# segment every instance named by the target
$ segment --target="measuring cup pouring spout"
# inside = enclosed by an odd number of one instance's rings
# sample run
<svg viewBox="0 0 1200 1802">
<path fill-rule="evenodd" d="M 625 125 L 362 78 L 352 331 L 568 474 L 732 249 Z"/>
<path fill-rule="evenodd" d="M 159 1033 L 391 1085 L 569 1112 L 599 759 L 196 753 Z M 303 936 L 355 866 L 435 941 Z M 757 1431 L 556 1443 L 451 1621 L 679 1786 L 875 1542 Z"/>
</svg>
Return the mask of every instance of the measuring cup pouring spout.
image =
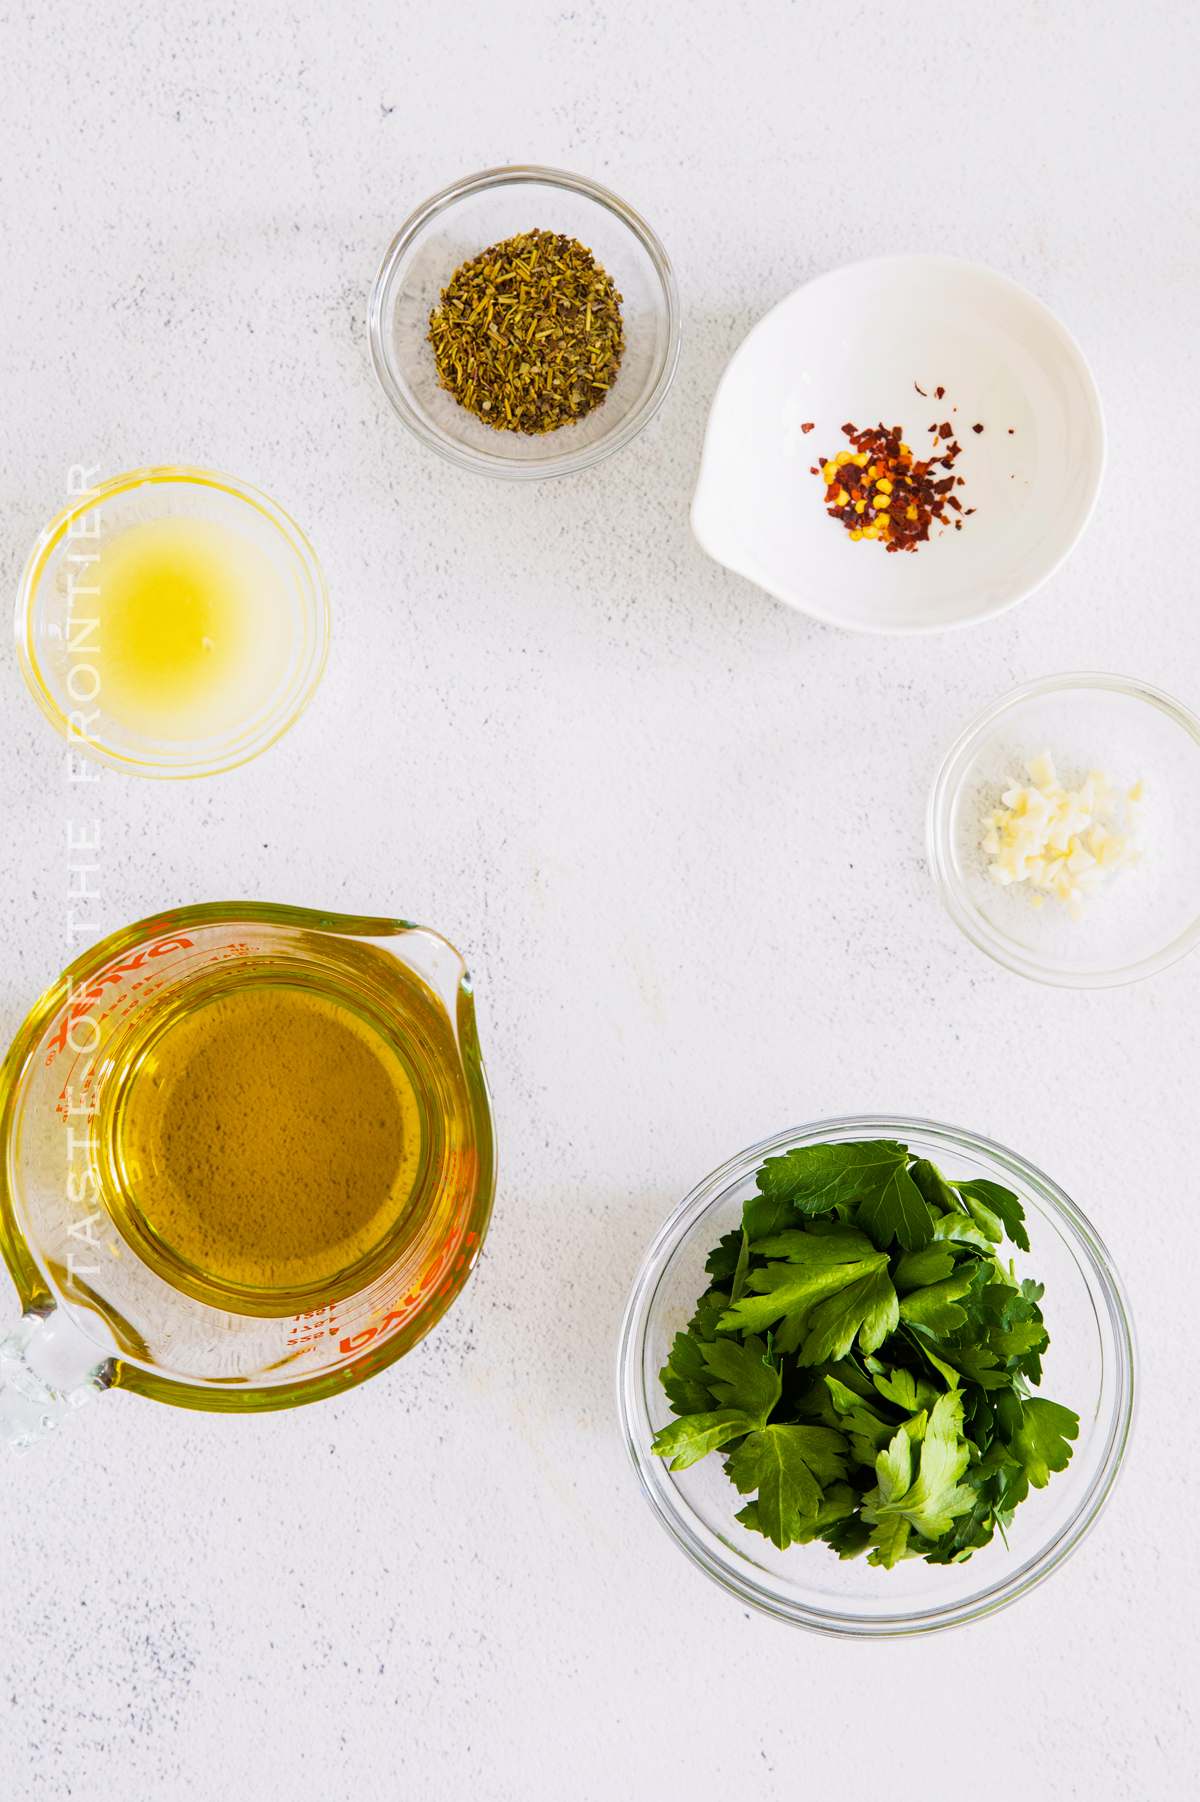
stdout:
<svg viewBox="0 0 1200 1802">
<path fill-rule="evenodd" d="M 112 1359 L 82 1332 L 65 1308 L 52 1308 L 43 1313 L 28 1312 L 9 1336 L 0 1344 L 0 1436 L 16 1454 L 24 1454 L 52 1434 L 60 1424 L 110 1386 Z"/>
<path fill-rule="evenodd" d="M 35 1005 L 0 1069 L 0 1247 L 22 1302 L 23 1319 L 0 1347 L 0 1438 L 24 1452 L 109 1387 L 180 1406 L 238 1413 L 287 1407 L 340 1392 L 411 1350 L 452 1303 L 477 1261 L 490 1216 L 495 1177 L 494 1138 L 469 976 L 459 952 L 437 933 L 401 920 L 331 915 L 278 906 L 230 902 L 173 910 L 114 933 L 76 962 Z"/>
</svg>

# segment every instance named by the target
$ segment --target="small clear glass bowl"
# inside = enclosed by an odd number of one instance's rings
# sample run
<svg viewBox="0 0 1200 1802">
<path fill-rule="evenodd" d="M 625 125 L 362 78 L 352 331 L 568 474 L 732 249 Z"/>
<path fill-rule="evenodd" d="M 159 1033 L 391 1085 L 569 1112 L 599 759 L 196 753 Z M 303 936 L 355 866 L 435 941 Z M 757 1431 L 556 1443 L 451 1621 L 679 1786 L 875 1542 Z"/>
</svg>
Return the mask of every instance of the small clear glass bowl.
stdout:
<svg viewBox="0 0 1200 1802">
<path fill-rule="evenodd" d="M 293 724 L 312 697 L 325 666 L 330 630 L 328 596 L 324 576 L 312 547 L 293 520 L 266 495 L 226 474 L 187 466 L 161 466 L 124 473 L 76 496 L 44 529 L 28 559 L 16 602 L 15 629 L 19 662 L 34 699 L 73 753 L 129 774 L 159 778 L 197 777 L 233 769 L 268 748 Z M 234 529 L 265 553 L 281 576 L 288 601 L 292 631 L 287 663 L 272 692 L 256 711 L 237 725 L 210 737 L 172 739 L 145 737 L 103 711 L 101 695 L 87 701 L 68 687 L 80 667 L 69 658 L 68 577 L 86 588 L 89 555 L 131 525 L 175 515 L 211 519 Z M 77 736 L 80 723 L 86 723 L 87 739 Z"/>
<path fill-rule="evenodd" d="M 1105 673 L 1051 675 L 1002 696 L 967 726 L 948 753 L 932 789 L 927 812 L 928 863 L 939 894 L 954 923 L 983 951 L 1019 975 L 1050 984 L 1080 988 L 1112 987 L 1151 975 L 1186 955 L 1200 938 L 1200 841 L 1191 825 L 1200 789 L 1200 720 L 1166 694 L 1131 679 Z M 989 876 L 990 857 L 981 849 L 981 820 L 1000 805 L 1004 790 L 1027 783 L 1026 763 L 1048 751 L 1061 782 L 1072 788 L 1092 770 L 1102 770 L 1119 791 L 1144 782 L 1137 832 L 1144 859 L 1136 868 L 1116 872 L 1087 895 L 1083 919 L 1073 923 L 1063 902 L 1047 894 L 1040 908 L 1030 907 L 1030 884 L 1002 887 Z"/>
<path fill-rule="evenodd" d="M 674 376 L 680 343 L 680 311 L 675 279 L 665 251 L 650 227 L 617 196 L 582 177 L 549 168 L 513 166 L 479 172 L 432 197 L 406 222 L 390 246 L 375 282 L 370 305 L 370 340 L 376 372 L 394 411 L 421 441 L 461 467 L 503 479 L 536 480 L 585 470 L 619 450 L 639 433 L 661 406 Z M 540 436 L 487 427 L 441 387 L 428 335 L 430 314 L 457 267 L 497 242 L 535 229 L 553 231 L 582 241 L 612 279 L 621 297 L 625 349 L 618 377 L 602 404 L 582 419 Z"/>
<path fill-rule="evenodd" d="M 626 1443 L 644 1494 L 675 1543 L 722 1588 L 768 1615 L 833 1636 L 864 1639 L 923 1634 L 983 1617 L 1016 1600 L 1066 1560 L 1094 1523 L 1114 1484 L 1131 1429 L 1134 1397 L 1134 1342 L 1127 1304 L 1104 1245 L 1076 1206 L 1051 1180 L 1016 1154 L 973 1133 L 926 1121 L 888 1117 L 858 1117 L 816 1123 L 771 1138 L 732 1159 L 682 1200 L 654 1239 L 634 1283 L 620 1330 L 617 1377 L 618 1407 Z M 704 1260 L 723 1235 L 737 1227 L 763 1158 L 799 1146 L 878 1138 L 895 1138 L 936 1162 L 951 1179 L 991 1179 L 1017 1192 L 1024 1206 L 1032 1252 L 1027 1256 L 1006 1243 L 1019 1277 L 1032 1275 L 1045 1284 L 1043 1308 L 1051 1340 L 1040 1393 L 1078 1412 L 1081 1427 L 1069 1466 L 1018 1506 L 1006 1542 L 999 1536 L 961 1565 L 933 1566 L 908 1559 L 890 1571 L 873 1568 L 863 1558 L 843 1562 L 822 1542 L 781 1552 L 734 1519 L 744 1502 L 724 1474 L 719 1453 L 677 1473 L 650 1451 L 654 1434 L 674 1419 L 659 1379 L 676 1332 L 684 1329 L 708 1283 Z"/>
</svg>

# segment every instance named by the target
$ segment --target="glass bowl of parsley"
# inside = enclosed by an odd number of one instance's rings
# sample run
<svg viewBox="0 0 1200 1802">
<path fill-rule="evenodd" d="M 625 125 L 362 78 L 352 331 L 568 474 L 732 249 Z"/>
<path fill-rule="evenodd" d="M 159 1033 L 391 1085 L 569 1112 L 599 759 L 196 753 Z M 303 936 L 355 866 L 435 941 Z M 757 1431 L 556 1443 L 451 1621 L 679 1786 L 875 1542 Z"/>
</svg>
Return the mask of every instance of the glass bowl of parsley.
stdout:
<svg viewBox="0 0 1200 1802">
<path fill-rule="evenodd" d="M 645 1496 L 672 1538 L 709 1576 L 745 1604 L 814 1631 L 854 1639 L 926 1633 L 977 1619 L 1011 1603 L 1062 1564 L 1094 1523 L 1114 1484 L 1132 1427 L 1135 1341 L 1121 1284 L 1095 1231 L 1065 1192 L 1019 1155 L 968 1131 L 911 1118 L 857 1117 L 802 1127 L 752 1147 L 711 1175 L 681 1202 L 657 1235 L 635 1280 L 619 1335 L 618 1402 L 626 1443 Z"/>
</svg>

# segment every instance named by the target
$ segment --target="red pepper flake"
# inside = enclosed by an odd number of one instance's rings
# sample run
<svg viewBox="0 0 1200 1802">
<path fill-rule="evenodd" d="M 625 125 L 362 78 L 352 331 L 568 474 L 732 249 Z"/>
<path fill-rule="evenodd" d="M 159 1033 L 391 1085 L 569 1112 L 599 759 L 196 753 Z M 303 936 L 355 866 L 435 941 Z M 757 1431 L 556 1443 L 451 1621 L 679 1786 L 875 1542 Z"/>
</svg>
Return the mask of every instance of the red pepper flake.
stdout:
<svg viewBox="0 0 1200 1802">
<path fill-rule="evenodd" d="M 980 422 L 971 427 L 975 434 L 980 434 L 984 431 L 984 427 Z"/>
<path fill-rule="evenodd" d="M 881 541 L 889 552 L 914 551 L 929 539 L 931 523 L 950 524 L 947 506 L 960 513 L 960 505 L 949 492 L 962 478 L 947 477 L 934 482 L 931 472 L 938 463 L 949 471 L 961 448 L 954 442 L 942 458 L 916 461 L 910 448 L 901 441 L 902 427 L 887 427 L 858 429 L 849 423 L 841 428 L 854 449 L 822 461 L 818 472 L 826 483 L 825 504 L 829 516 L 840 521 L 856 542 L 864 538 Z M 951 427 L 939 428 L 950 438 Z M 939 427 L 933 426 L 929 430 L 938 436 Z M 961 530 L 961 520 L 953 521 Z"/>
<path fill-rule="evenodd" d="M 938 427 L 938 431 L 941 437 L 948 440 L 953 436 L 953 430 L 952 426 L 948 421 Z"/>
<path fill-rule="evenodd" d="M 809 422 L 801 424 L 801 430 L 803 434 L 807 434 L 813 431 L 815 428 L 814 422 Z"/>
<path fill-rule="evenodd" d="M 1014 435 L 1014 432 L 1012 428 L 1009 428 L 1008 435 Z"/>
<path fill-rule="evenodd" d="M 914 380 L 914 387 L 917 393 L 925 397 L 927 396 L 927 391 L 921 390 L 919 386 Z"/>
<path fill-rule="evenodd" d="M 940 386 L 935 389 L 935 395 L 939 400 L 943 398 L 945 393 L 945 387 Z"/>
</svg>

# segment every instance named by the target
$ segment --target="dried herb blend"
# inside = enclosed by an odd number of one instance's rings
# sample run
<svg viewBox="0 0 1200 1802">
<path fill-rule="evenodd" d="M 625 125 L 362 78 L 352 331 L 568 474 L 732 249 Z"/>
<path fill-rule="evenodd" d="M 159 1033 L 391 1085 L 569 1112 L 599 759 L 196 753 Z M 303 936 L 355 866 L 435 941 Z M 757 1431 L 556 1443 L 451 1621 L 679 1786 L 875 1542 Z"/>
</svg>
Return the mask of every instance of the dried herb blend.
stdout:
<svg viewBox="0 0 1200 1802">
<path fill-rule="evenodd" d="M 496 429 L 540 435 L 582 418 L 603 402 L 619 371 L 624 349 L 621 299 L 610 277 L 578 240 L 536 229 L 499 242 L 456 269 L 430 317 L 429 341 L 433 348 L 442 385 L 460 404 Z"/>
<path fill-rule="evenodd" d="M 1018 1277 L 998 1253 L 1004 1238 L 1029 1251 L 1022 1206 L 1016 1194 L 989 1180 L 948 1181 L 935 1165 L 891 1140 L 800 1147 L 764 1161 L 738 1230 L 725 1235 L 706 1261 L 710 1282 L 687 1329 L 677 1334 L 661 1379 L 676 1420 L 656 1435 L 652 1449 L 679 1471 L 721 1450 L 726 1474 L 748 1502 L 735 1518 L 781 1549 L 822 1539 L 843 1560 L 861 1555 L 883 1569 L 917 1556 L 932 1564 L 959 1563 L 1009 1527 L 1016 1507 L 1069 1464 L 1080 1421 L 1072 1410 L 1036 1395 L 1049 1338 L 1041 1313 L 1042 1284 Z"/>
<path fill-rule="evenodd" d="M 841 428 L 855 450 L 839 452 L 810 470 L 825 480 L 827 512 L 845 526 L 853 540 L 880 540 L 888 551 L 915 551 L 920 543 L 928 541 L 930 523 L 949 524 L 952 510 L 956 530 L 975 509 L 964 510 L 952 490 L 964 482 L 951 473 L 960 451 L 951 422 L 931 425 L 934 455 L 925 461 L 916 460 L 909 446 L 901 441 L 902 427 L 857 429 L 851 422 Z"/>
</svg>

